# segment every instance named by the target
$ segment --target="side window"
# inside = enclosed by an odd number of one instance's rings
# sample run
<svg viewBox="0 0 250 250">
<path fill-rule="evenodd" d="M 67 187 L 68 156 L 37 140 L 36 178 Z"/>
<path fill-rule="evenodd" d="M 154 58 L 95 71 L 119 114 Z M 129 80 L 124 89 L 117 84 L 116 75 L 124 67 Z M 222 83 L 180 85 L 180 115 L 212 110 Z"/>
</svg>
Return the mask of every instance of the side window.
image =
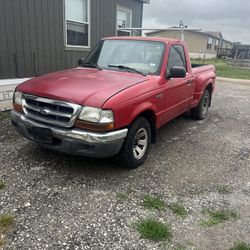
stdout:
<svg viewBox="0 0 250 250">
<path fill-rule="evenodd" d="M 184 50 L 182 46 L 180 45 L 175 45 L 170 48 L 170 49 L 168 61 L 167 70 L 169 70 L 172 68 L 170 67 L 176 66 L 183 67 L 187 70 L 186 60 Z"/>
</svg>

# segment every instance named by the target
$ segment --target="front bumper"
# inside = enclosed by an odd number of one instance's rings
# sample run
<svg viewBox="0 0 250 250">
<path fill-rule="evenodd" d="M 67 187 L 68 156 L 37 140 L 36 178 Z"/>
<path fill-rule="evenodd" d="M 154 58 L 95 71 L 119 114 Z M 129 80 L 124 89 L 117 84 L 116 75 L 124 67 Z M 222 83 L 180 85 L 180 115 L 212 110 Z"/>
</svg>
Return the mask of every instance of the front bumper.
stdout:
<svg viewBox="0 0 250 250">
<path fill-rule="evenodd" d="M 42 123 L 32 120 L 28 118 L 22 113 L 11 110 L 11 117 L 12 123 L 18 131 L 20 133 L 26 138 L 42 145 L 45 147 L 58 151 L 70 154 L 79 155 L 102 158 L 116 155 L 120 150 L 127 135 L 128 129 L 124 129 L 110 132 L 91 132 L 76 128 L 69 129 L 67 128 L 61 128 Z M 49 128 L 52 132 L 53 140 L 52 144 L 41 143 L 36 141 L 32 133 L 30 131 L 34 128 Z"/>
</svg>

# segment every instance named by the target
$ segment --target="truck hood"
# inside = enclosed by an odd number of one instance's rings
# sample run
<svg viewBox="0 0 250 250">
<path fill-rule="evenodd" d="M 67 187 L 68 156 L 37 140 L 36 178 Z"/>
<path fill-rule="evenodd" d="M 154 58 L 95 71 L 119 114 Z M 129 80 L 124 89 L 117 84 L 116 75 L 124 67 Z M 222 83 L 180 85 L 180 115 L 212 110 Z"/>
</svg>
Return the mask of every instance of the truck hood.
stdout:
<svg viewBox="0 0 250 250">
<path fill-rule="evenodd" d="M 147 77 L 137 74 L 126 72 L 103 70 L 84 68 L 75 68 L 77 69 L 72 69 L 48 74 L 43 76 L 34 78 L 18 85 L 17 90 L 29 94 L 52 99 L 65 101 L 82 105 L 94 106 L 95 107 L 100 107 L 111 97 L 117 93 L 136 84 L 146 81 Z"/>
</svg>

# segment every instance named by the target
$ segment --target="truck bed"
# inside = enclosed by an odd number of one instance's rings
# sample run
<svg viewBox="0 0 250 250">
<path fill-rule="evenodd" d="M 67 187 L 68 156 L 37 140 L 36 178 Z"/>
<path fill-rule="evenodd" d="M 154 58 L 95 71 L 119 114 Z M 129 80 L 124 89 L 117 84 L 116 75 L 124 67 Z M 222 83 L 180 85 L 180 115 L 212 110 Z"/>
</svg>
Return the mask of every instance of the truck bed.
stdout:
<svg viewBox="0 0 250 250">
<path fill-rule="evenodd" d="M 215 71 L 215 67 L 214 65 L 198 64 L 191 64 L 192 68 L 192 71 L 195 76 L 197 76 L 204 72 L 209 71 Z"/>
</svg>

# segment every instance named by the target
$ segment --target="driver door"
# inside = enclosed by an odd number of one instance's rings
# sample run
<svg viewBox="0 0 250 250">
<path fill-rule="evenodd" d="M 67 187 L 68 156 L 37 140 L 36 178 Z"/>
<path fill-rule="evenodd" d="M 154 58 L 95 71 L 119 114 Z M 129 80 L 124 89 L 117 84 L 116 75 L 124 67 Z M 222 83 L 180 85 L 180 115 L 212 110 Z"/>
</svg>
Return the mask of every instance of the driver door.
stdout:
<svg viewBox="0 0 250 250">
<path fill-rule="evenodd" d="M 164 110 L 163 114 L 164 123 L 176 117 L 189 109 L 193 98 L 193 93 L 194 83 L 192 77 L 192 75 L 187 72 L 186 77 L 184 78 L 174 78 L 166 79 L 164 86 Z M 168 63 L 166 66 L 167 73 L 173 66 L 183 67 L 188 71 L 184 49 L 182 45 L 172 45 L 169 52 Z"/>
</svg>

